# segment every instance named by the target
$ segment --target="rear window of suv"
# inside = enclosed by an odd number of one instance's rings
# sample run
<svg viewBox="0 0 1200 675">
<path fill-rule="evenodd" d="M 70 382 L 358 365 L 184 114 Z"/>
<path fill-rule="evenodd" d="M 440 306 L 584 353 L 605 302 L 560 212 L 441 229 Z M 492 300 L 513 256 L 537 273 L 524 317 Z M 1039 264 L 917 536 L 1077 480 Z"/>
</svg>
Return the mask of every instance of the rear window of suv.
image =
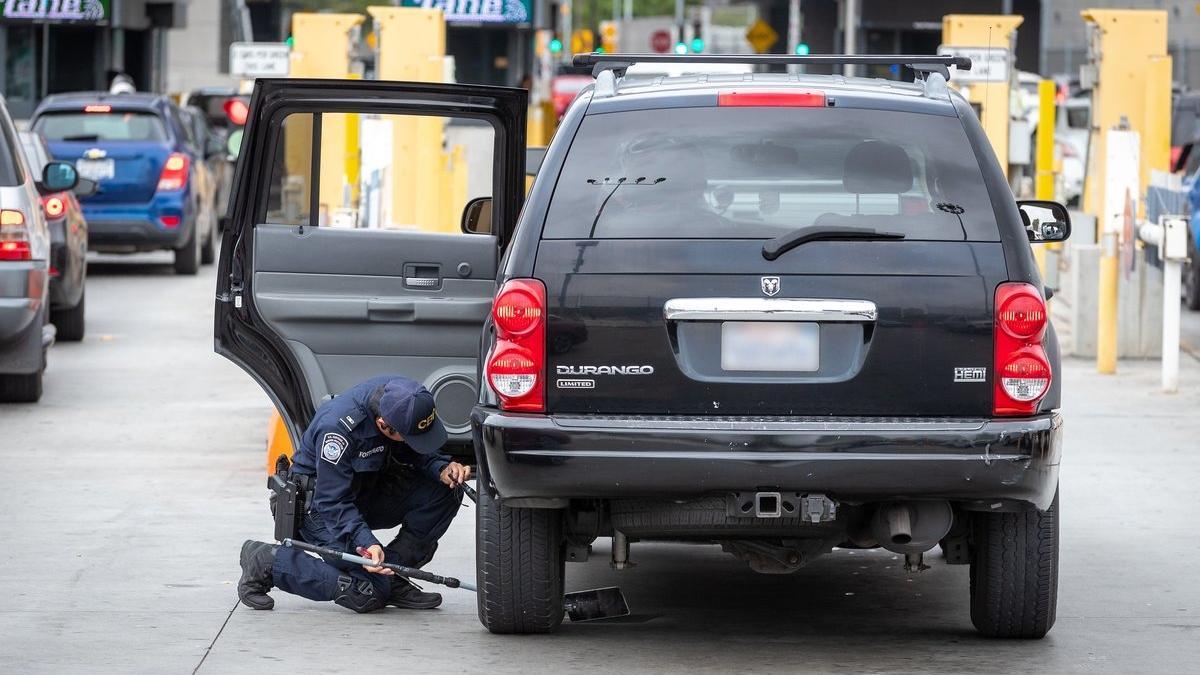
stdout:
<svg viewBox="0 0 1200 675">
<path fill-rule="evenodd" d="M 766 239 L 811 226 L 865 227 L 904 234 L 908 239 L 998 241 L 995 218 L 979 166 L 959 118 L 929 114 L 842 108 L 718 108 L 648 109 L 586 116 L 573 142 L 552 196 L 543 237 L 554 239 L 659 239 L 682 238 Z"/>
<path fill-rule="evenodd" d="M 73 112 L 49 112 L 39 117 L 34 126 L 48 141 L 109 142 L 146 142 L 165 141 L 167 137 L 163 121 L 158 115 L 152 112 L 144 111 Z"/>
</svg>

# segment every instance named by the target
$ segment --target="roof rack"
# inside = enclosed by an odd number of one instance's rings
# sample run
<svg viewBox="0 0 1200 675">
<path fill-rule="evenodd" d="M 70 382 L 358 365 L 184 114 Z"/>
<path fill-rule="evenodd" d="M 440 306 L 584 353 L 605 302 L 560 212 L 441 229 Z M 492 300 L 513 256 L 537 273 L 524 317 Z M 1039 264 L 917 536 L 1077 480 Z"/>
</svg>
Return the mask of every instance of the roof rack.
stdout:
<svg viewBox="0 0 1200 675">
<path fill-rule="evenodd" d="M 592 66 L 592 75 L 597 78 L 602 71 L 612 71 L 616 77 L 623 77 L 627 68 L 636 63 L 683 63 L 714 64 L 721 63 L 786 65 L 793 64 L 816 65 L 901 65 L 909 67 L 923 77 L 930 73 L 940 73 L 946 80 L 950 79 L 949 66 L 955 66 L 961 70 L 971 70 L 971 61 L 969 57 L 946 55 L 847 55 L 843 54 L 823 55 L 783 55 L 711 54 L 707 55 L 643 54 L 609 54 L 593 52 L 574 56 L 573 65 L 583 67 Z"/>
</svg>

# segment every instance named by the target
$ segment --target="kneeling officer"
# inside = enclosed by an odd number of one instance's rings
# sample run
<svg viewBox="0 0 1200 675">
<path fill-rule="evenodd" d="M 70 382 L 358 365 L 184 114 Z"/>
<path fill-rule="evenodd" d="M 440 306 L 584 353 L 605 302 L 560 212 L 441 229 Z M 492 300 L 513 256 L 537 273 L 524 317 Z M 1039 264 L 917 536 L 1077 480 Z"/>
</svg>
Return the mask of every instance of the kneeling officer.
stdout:
<svg viewBox="0 0 1200 675">
<path fill-rule="evenodd" d="M 420 384 L 404 377 L 381 376 L 362 383 L 320 406 L 304 435 L 292 467 L 293 479 L 312 486 L 308 510 L 301 523 L 297 537 L 311 544 L 357 552 L 373 561 L 420 567 L 429 562 L 461 503 L 461 491 L 456 488 L 470 478 L 470 469 L 439 453 L 448 436 L 436 413 L 433 396 Z M 241 551 L 242 576 L 238 586 L 239 600 L 253 609 L 271 609 L 275 603 L 267 593 L 273 586 L 308 599 L 333 602 L 361 613 L 391 606 L 419 609 L 432 608 L 442 603 L 440 594 L 424 592 L 387 569 L 321 560 L 296 550 L 262 542 L 245 541 Z M 371 529 L 387 529 L 401 525 L 398 536 L 385 547 L 375 538 Z"/>
</svg>

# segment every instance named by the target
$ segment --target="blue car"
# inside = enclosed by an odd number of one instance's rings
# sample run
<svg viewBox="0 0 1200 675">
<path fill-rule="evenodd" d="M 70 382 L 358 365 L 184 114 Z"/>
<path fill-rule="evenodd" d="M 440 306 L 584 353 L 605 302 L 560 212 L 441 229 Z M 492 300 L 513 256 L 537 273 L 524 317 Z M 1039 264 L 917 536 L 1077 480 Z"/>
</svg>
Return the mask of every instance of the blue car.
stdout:
<svg viewBox="0 0 1200 675">
<path fill-rule="evenodd" d="M 107 94 L 93 91 L 49 96 L 34 110 L 31 127 L 45 138 L 55 159 L 74 163 L 80 176 L 98 182 L 96 194 L 80 199 L 89 228 L 89 246 L 92 250 L 123 253 L 156 250 L 174 250 L 174 268 L 178 274 L 196 274 L 200 264 L 213 262 L 216 215 L 216 183 L 206 165 L 207 156 L 225 149 L 198 147 L 178 107 L 163 95 L 144 93 Z"/>
</svg>

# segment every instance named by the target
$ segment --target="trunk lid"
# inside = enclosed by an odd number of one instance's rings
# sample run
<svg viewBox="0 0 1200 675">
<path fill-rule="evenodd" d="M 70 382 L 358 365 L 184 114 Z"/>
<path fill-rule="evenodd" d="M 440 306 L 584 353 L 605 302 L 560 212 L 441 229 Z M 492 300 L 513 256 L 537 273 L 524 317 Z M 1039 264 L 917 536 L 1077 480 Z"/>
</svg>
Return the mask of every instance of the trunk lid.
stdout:
<svg viewBox="0 0 1200 675">
<path fill-rule="evenodd" d="M 1006 276 L 999 242 L 911 241 L 867 242 L 810 242 L 770 262 L 763 260 L 761 240 L 543 240 L 534 273 L 546 283 L 548 308 L 547 407 L 550 412 L 630 414 L 736 415 L 981 416 L 991 413 L 992 293 Z M 751 345 L 761 329 L 764 352 L 780 348 L 779 339 L 811 340 L 816 334 L 817 364 L 779 364 L 782 370 L 742 370 L 742 364 L 723 362 L 723 344 L 739 338 L 729 324 L 749 324 Z M 790 299 L 861 301 L 875 306 L 876 319 L 796 315 L 800 320 L 758 320 L 769 315 L 757 311 Z M 685 312 L 668 319 L 664 310 L 670 300 L 723 298 L 725 307 L 750 308 L 749 315 Z M 754 368 L 774 368 L 769 359 L 751 364 Z M 786 326 L 809 326 L 788 333 Z"/>
</svg>

